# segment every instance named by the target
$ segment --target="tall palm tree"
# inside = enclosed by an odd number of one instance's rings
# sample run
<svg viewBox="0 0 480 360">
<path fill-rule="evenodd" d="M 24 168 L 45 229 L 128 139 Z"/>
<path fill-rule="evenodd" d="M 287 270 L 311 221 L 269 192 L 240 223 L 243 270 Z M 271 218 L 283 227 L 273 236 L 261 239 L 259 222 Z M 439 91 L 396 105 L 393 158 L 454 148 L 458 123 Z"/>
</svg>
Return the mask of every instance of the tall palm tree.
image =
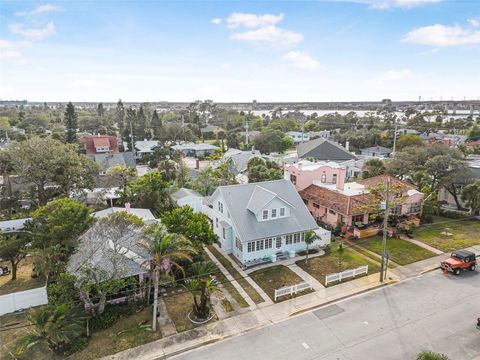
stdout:
<svg viewBox="0 0 480 360">
<path fill-rule="evenodd" d="M 211 274 L 217 270 L 216 266 L 211 261 L 202 261 L 192 265 L 191 269 L 195 277 L 185 281 L 186 288 L 192 293 L 194 302 L 193 307 L 193 313 L 197 319 L 208 319 L 210 312 L 210 296 L 214 291 L 218 290 L 217 281 L 212 278 Z M 200 295 L 199 300 L 197 300 L 197 295 Z"/>
<path fill-rule="evenodd" d="M 46 343 L 53 351 L 58 351 L 71 344 L 80 336 L 84 333 L 85 329 L 84 323 L 87 318 L 86 313 L 79 309 L 73 309 L 67 304 L 63 304 L 58 306 L 46 306 L 35 309 L 31 309 L 27 314 L 27 318 L 33 326 L 31 341 L 29 347 L 41 342 Z"/>
<path fill-rule="evenodd" d="M 318 237 L 316 233 L 314 231 L 310 230 L 305 233 L 305 235 L 304 240 L 307 246 L 306 247 L 306 256 L 305 263 L 307 267 L 308 265 L 308 260 L 309 250 L 309 246 L 314 243 L 314 241 L 318 239 Z"/>
<path fill-rule="evenodd" d="M 182 235 L 172 233 L 168 233 L 167 229 L 162 224 L 155 224 L 150 226 L 146 229 L 145 233 L 149 241 L 148 244 L 149 251 L 152 256 L 151 266 L 153 270 L 154 292 L 153 319 L 152 330 L 156 332 L 157 306 L 160 277 L 164 278 L 173 279 L 173 270 L 175 269 L 185 274 L 183 267 L 179 263 L 180 260 L 192 260 L 190 255 L 195 253 L 195 249 L 190 241 Z"/>
</svg>

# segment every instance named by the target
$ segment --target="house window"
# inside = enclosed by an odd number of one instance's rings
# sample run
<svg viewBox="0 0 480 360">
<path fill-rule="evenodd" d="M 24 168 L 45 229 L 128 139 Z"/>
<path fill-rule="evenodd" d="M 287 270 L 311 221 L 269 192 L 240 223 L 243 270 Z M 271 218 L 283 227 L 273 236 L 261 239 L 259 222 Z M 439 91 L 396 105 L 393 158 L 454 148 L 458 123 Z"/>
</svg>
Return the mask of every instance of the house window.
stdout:
<svg viewBox="0 0 480 360">
<path fill-rule="evenodd" d="M 222 228 L 222 235 L 223 239 L 226 239 L 226 229 L 224 228 Z"/>
<path fill-rule="evenodd" d="M 322 174 L 321 178 L 321 182 L 324 183 L 326 182 L 326 174 Z"/>
<path fill-rule="evenodd" d="M 264 248 L 264 241 L 263 239 L 261 240 L 257 240 L 256 243 L 256 250 L 259 251 L 263 250 Z"/>
<path fill-rule="evenodd" d="M 223 213 L 223 202 L 222 204 L 219 200 L 218 203 L 218 211 L 222 213 Z"/>
<path fill-rule="evenodd" d="M 252 242 L 248 242 L 247 245 L 247 252 L 250 253 L 255 251 L 255 243 L 253 240 Z"/>
<path fill-rule="evenodd" d="M 308 200 L 306 199 L 302 199 L 306 206 L 307 204 L 308 206 Z"/>
<path fill-rule="evenodd" d="M 216 220 L 216 228 L 218 228 L 218 218 L 214 219 Z"/>
<path fill-rule="evenodd" d="M 362 215 L 358 215 L 352 216 L 352 223 L 361 222 L 363 222 L 364 217 L 363 213 Z"/>
<path fill-rule="evenodd" d="M 336 212 L 330 209 L 329 208 L 329 213 L 333 215 L 337 214 L 336 213 Z"/>
<path fill-rule="evenodd" d="M 416 202 L 418 203 L 412 203 L 410 206 L 409 212 L 413 213 L 420 212 L 421 210 L 421 202 Z"/>
<path fill-rule="evenodd" d="M 240 249 L 238 250 L 243 251 L 242 248 L 242 244 L 239 238 L 237 237 L 235 238 L 235 242 L 237 249 Z"/>
<path fill-rule="evenodd" d="M 294 243 L 299 243 L 300 241 L 300 233 L 295 233 L 294 236 Z"/>
<path fill-rule="evenodd" d="M 282 245 L 282 241 L 281 237 L 277 237 L 276 240 L 276 248 L 279 249 L 280 249 Z"/>
<path fill-rule="evenodd" d="M 269 238 L 265 239 L 265 249 L 271 249 L 272 247 L 272 238 Z"/>
<path fill-rule="evenodd" d="M 271 212 L 271 216 L 272 218 L 276 218 L 277 216 L 277 209 L 272 209 Z"/>
<path fill-rule="evenodd" d="M 305 233 L 304 232 L 300 233 L 301 237 L 300 235 L 300 241 L 303 242 L 304 242 L 305 237 Z"/>
<path fill-rule="evenodd" d="M 294 175 L 290 175 L 290 181 L 295 185 L 296 185 L 297 177 Z"/>
<path fill-rule="evenodd" d="M 293 242 L 293 234 L 290 234 L 286 235 L 286 245 L 291 245 Z"/>
<path fill-rule="evenodd" d="M 263 210 L 263 217 L 262 215 L 263 220 L 267 220 L 268 218 L 268 210 Z"/>
<path fill-rule="evenodd" d="M 333 174 L 332 179 L 332 183 L 335 184 L 337 183 L 337 174 Z"/>
<path fill-rule="evenodd" d="M 313 203 L 313 207 L 319 209 L 319 204 L 315 203 Z"/>
<path fill-rule="evenodd" d="M 284 217 L 285 215 L 285 208 L 281 207 L 283 208 L 280 208 L 280 217 Z"/>
</svg>

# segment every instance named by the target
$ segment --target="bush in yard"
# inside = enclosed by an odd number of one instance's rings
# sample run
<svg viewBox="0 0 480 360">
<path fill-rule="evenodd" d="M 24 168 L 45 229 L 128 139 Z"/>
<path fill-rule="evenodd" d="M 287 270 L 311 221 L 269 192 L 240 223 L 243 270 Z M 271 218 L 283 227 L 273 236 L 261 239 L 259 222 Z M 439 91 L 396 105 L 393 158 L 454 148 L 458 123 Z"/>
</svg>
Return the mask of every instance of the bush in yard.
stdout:
<svg viewBox="0 0 480 360">
<path fill-rule="evenodd" d="M 53 305 L 69 304 L 71 305 L 75 302 L 76 298 L 77 292 L 75 288 L 76 277 L 67 273 L 62 273 L 54 283 L 48 284 L 47 288 L 48 304 Z"/>
<path fill-rule="evenodd" d="M 416 360 L 449 360 L 449 359 L 446 355 L 437 353 L 430 351 L 422 351 L 417 355 Z"/>
</svg>

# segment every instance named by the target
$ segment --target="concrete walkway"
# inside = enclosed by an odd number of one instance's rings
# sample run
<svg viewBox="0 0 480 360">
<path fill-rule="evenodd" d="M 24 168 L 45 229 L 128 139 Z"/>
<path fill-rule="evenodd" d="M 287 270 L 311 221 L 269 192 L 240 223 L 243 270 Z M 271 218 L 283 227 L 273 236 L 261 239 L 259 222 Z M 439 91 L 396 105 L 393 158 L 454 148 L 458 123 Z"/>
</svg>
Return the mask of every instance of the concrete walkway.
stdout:
<svg viewBox="0 0 480 360">
<path fill-rule="evenodd" d="M 440 250 L 422 242 L 413 238 L 410 238 L 403 236 L 402 235 L 401 239 L 409 242 L 432 252 L 438 255 L 444 254 L 444 252 Z"/>
<path fill-rule="evenodd" d="M 245 273 L 249 274 L 258 270 L 259 270 L 274 266 L 281 265 L 288 267 L 289 266 L 296 263 L 297 261 L 306 259 L 304 255 L 300 256 L 297 256 L 283 260 L 279 260 L 274 263 L 270 262 L 245 269 Z M 323 250 L 319 249 L 318 253 L 314 254 L 309 254 L 309 259 L 310 259 L 317 257 L 322 256 L 326 253 Z"/>
<path fill-rule="evenodd" d="M 210 258 L 220 270 L 224 275 L 231 283 L 245 300 L 248 304 L 250 309 L 256 309 L 257 306 L 254 302 L 240 285 L 233 277 L 218 260 L 207 248 L 204 248 L 204 250 Z"/>
<path fill-rule="evenodd" d="M 217 244 L 214 244 L 215 248 L 226 258 L 239 273 L 255 290 L 262 297 L 264 301 L 264 302 L 256 305 L 260 307 L 273 304 L 273 302 L 261 287 L 242 269 L 240 267 L 236 262 L 227 255 L 223 253 L 223 250 L 219 248 Z"/>
<path fill-rule="evenodd" d="M 288 266 L 287 267 L 303 279 L 311 284 L 314 290 L 317 291 L 323 290 L 325 288 L 320 282 L 294 263 Z"/>
</svg>

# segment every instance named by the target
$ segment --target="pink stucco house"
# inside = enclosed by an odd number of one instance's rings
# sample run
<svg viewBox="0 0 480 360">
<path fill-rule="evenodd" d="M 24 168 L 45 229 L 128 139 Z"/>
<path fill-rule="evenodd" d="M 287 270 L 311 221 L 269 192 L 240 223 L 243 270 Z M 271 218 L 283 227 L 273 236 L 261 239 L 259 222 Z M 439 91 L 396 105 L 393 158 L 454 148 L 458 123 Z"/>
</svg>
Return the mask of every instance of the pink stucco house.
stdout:
<svg viewBox="0 0 480 360">
<path fill-rule="evenodd" d="M 346 178 L 346 167 L 335 162 L 327 161 L 312 162 L 307 160 L 303 160 L 291 165 L 286 165 L 284 169 L 284 178 L 291 181 L 294 185 L 297 191 L 303 190 L 315 182 L 318 182 L 322 184 L 330 184 L 337 185 L 342 188 Z"/>
<path fill-rule="evenodd" d="M 391 214 L 401 215 L 407 217 L 413 216 L 417 217 L 421 215 L 423 201 L 424 197 L 423 193 L 419 192 L 413 185 L 388 175 L 383 175 L 356 182 L 346 183 L 339 181 L 335 184 L 328 184 L 315 181 L 309 186 L 299 192 L 307 207 L 316 220 L 335 226 L 338 224 L 344 224 L 350 226 L 357 224 L 357 223 L 368 224 L 370 213 L 366 210 L 373 200 L 369 195 L 370 189 L 374 188 L 386 183 L 386 178 L 389 177 L 393 188 L 394 187 L 402 194 L 397 197 L 401 200 L 396 207 L 391 210 Z"/>
</svg>

